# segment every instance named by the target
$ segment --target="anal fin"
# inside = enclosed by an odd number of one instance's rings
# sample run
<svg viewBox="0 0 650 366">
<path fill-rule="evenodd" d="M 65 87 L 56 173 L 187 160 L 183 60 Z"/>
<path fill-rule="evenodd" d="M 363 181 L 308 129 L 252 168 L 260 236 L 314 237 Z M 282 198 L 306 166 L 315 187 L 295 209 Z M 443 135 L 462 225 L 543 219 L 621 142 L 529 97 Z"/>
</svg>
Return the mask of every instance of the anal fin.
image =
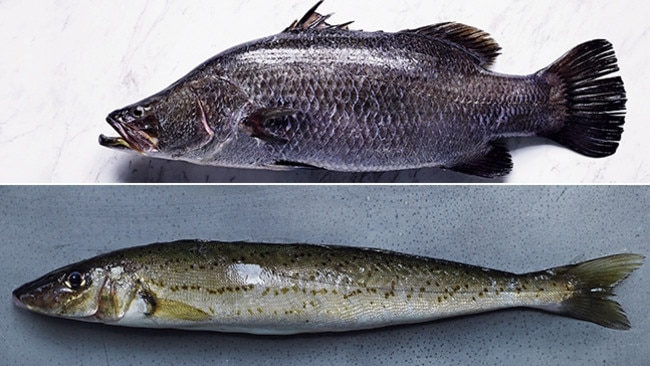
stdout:
<svg viewBox="0 0 650 366">
<path fill-rule="evenodd" d="M 507 175 L 511 171 L 513 166 L 510 153 L 508 151 L 505 146 L 498 144 L 491 144 L 491 148 L 485 155 L 473 160 L 447 168 L 451 170 L 467 174 L 479 176 L 486 178 L 494 178 Z"/>
</svg>

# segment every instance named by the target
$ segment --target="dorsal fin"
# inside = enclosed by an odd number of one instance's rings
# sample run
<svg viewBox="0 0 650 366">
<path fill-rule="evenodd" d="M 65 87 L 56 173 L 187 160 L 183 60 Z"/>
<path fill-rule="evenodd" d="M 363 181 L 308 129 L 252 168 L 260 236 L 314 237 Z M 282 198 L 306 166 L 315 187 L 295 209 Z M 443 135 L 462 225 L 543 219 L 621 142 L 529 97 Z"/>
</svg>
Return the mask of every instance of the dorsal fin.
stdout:
<svg viewBox="0 0 650 366">
<path fill-rule="evenodd" d="M 321 5 L 324 0 L 319 0 L 300 20 L 296 20 L 287 28 L 282 32 L 299 31 L 311 29 L 335 29 L 348 30 L 348 25 L 352 23 L 352 21 L 337 25 L 332 25 L 326 22 L 327 19 L 331 17 L 332 14 L 322 15 L 315 10 Z"/>
<path fill-rule="evenodd" d="M 489 34 L 477 28 L 459 23 L 451 22 L 446 22 L 427 26 L 411 30 L 405 30 L 400 32 L 407 33 L 411 33 L 448 41 L 458 45 L 475 55 L 478 59 L 481 66 L 489 65 L 494 62 L 500 51 L 500 46 L 491 38 Z"/>
</svg>

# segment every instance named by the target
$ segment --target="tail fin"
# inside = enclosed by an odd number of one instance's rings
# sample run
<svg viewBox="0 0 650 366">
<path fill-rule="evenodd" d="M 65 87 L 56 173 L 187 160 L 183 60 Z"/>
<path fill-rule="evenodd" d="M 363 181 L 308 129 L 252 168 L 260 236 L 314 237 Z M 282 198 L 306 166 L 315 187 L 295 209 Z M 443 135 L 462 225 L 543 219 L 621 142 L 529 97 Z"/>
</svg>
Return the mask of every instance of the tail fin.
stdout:
<svg viewBox="0 0 650 366">
<path fill-rule="evenodd" d="M 622 134 L 625 115 L 626 94 L 622 79 L 618 77 L 601 78 L 619 70 L 612 45 L 605 39 L 589 41 L 574 48 L 550 66 L 540 73 L 548 80 L 559 80 L 566 117 L 563 127 L 559 130 L 543 135 L 577 152 L 590 157 L 605 157 L 615 153 Z"/>
<path fill-rule="evenodd" d="M 637 254 L 618 254 L 592 260 L 574 265 L 562 267 L 555 269 L 556 274 L 565 278 L 571 278 L 574 285 L 573 295 L 562 302 L 559 312 L 568 316 L 595 323 L 608 328 L 625 330 L 630 328 L 630 323 L 620 305 L 608 297 L 613 296 L 612 289 L 633 271 L 641 266 L 645 257 Z"/>
</svg>

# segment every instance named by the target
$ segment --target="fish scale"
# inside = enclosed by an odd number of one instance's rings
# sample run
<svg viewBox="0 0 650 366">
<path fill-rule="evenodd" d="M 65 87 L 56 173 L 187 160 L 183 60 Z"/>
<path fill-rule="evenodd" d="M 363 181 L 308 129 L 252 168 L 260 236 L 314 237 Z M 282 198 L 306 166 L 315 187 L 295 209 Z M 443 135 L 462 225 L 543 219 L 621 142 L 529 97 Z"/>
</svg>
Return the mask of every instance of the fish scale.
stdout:
<svg viewBox="0 0 650 366">
<path fill-rule="evenodd" d="M 321 245 L 191 241 L 187 240 L 125 249 L 73 264 L 52 272 L 15 290 L 14 301 L 18 306 L 49 315 L 128 326 L 275 334 L 356 330 L 429 321 L 449 317 L 515 307 L 531 307 L 575 317 L 616 329 L 628 329 L 630 324 L 618 304 L 608 299 L 614 286 L 642 263 L 643 257 L 635 254 L 621 254 L 573 265 L 524 274 L 517 274 L 442 260 L 375 249 Z"/>
</svg>

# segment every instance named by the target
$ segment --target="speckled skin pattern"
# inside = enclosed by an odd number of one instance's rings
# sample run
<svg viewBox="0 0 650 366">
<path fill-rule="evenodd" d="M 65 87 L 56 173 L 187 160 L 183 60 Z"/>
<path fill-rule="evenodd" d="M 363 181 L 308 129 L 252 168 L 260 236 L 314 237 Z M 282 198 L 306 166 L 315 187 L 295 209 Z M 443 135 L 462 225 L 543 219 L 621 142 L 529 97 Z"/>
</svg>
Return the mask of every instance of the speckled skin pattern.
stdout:
<svg viewBox="0 0 650 366">
<path fill-rule="evenodd" d="M 25 285 L 14 292 L 17 305 L 50 315 L 129 326 L 173 328 L 266 334 L 285 334 L 357 330 L 428 321 L 442 318 L 519 306 L 540 308 L 563 313 L 567 304 L 583 292 L 580 276 L 564 269 L 555 269 L 520 275 L 452 262 L 375 249 L 301 244 L 270 244 L 239 242 L 176 241 L 121 250 L 67 266 Z M 600 317 L 595 309 L 585 316 L 590 319 L 609 318 L 609 314 Z M 624 328 L 629 328 L 629 322 L 623 317 Z"/>
</svg>

